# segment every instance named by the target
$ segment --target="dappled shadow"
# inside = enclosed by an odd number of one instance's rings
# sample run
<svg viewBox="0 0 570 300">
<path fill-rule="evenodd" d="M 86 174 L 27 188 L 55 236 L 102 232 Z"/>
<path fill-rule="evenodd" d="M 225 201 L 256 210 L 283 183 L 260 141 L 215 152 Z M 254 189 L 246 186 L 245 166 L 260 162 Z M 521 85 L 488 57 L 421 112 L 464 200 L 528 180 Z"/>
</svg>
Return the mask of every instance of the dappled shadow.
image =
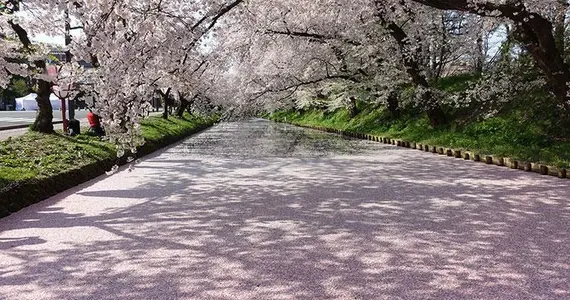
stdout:
<svg viewBox="0 0 570 300">
<path fill-rule="evenodd" d="M 353 140 L 290 126 L 257 121 L 222 124 L 161 153 L 149 157 L 132 172 L 124 172 L 90 182 L 0 221 L 0 298 L 149 299 L 539 299 L 570 298 L 570 248 L 568 228 L 570 224 L 569 186 L 568 181 L 450 158 L 366 141 Z"/>
</svg>

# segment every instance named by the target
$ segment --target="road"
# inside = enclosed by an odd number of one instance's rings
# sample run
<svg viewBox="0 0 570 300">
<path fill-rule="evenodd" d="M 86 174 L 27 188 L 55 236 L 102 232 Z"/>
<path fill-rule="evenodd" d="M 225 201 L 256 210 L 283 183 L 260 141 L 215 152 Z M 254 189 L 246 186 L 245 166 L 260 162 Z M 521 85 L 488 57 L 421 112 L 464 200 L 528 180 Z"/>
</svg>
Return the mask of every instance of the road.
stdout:
<svg viewBox="0 0 570 300">
<path fill-rule="evenodd" d="M 334 135 L 258 120 L 245 122 L 223 123 L 172 147 L 147 157 L 130 172 L 124 168 L 112 176 L 103 176 L 0 220 L 0 299 L 528 299 L 570 299 L 570 182 L 566 180 L 476 163 L 368 141 L 346 139 Z"/>
<path fill-rule="evenodd" d="M 28 125 L 33 123 L 35 119 L 37 111 L 0 111 L 0 131 L 4 128 L 22 125 Z M 85 119 L 87 115 L 88 110 L 77 110 L 75 118 L 78 119 Z M 54 118 L 54 122 L 61 122 L 61 111 L 54 111 L 53 114 Z"/>
</svg>

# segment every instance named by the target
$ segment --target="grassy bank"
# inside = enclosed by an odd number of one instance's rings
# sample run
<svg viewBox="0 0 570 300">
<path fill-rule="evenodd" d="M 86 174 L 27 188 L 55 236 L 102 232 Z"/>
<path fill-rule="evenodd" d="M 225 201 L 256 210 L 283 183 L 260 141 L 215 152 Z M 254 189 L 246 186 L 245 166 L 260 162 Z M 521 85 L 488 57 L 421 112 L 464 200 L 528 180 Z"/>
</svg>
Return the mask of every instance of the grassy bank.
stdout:
<svg viewBox="0 0 570 300">
<path fill-rule="evenodd" d="M 97 137 L 86 135 L 79 135 L 75 137 L 70 137 L 60 134 L 41 134 L 30 132 L 22 136 L 5 141 L 0 141 L 0 216 L 8 214 L 22 207 L 50 196 L 57 192 L 61 191 L 102 174 L 113 165 L 121 162 L 117 157 L 117 152 L 115 146 L 104 141 Z M 148 118 L 141 124 L 145 145 L 140 148 L 137 156 L 145 155 L 211 125 L 216 120 L 212 118 L 199 118 L 187 116 L 182 119 L 172 117 L 167 120 L 157 116 Z"/>
<path fill-rule="evenodd" d="M 316 109 L 302 111 L 282 111 L 271 114 L 269 118 L 278 121 L 284 121 L 298 124 L 332 128 L 393 138 L 419 143 L 472 151 L 482 154 L 510 157 L 514 159 L 541 163 L 566 168 L 570 167 L 570 141 L 553 137 L 549 134 L 539 122 L 525 121 L 517 116 L 516 112 L 462 125 L 456 124 L 439 128 L 430 128 L 427 118 L 416 116 L 405 116 L 396 119 L 391 117 L 384 109 L 368 105 L 362 105 L 356 117 L 350 118 L 348 112 L 344 109 L 338 109 L 332 112 Z"/>
</svg>

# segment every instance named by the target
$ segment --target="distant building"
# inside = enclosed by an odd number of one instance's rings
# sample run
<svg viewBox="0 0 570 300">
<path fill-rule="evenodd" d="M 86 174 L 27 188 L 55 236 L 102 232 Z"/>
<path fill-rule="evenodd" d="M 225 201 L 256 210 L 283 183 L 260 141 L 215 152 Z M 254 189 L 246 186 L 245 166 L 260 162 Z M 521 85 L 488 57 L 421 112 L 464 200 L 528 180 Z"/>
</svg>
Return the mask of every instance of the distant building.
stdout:
<svg viewBox="0 0 570 300">
<path fill-rule="evenodd" d="M 51 64 L 57 65 L 62 63 L 66 61 L 66 53 L 64 50 L 54 49 L 50 51 L 48 57 L 48 63 Z"/>
<path fill-rule="evenodd" d="M 64 63 L 66 60 L 66 50 L 60 48 L 52 47 L 52 49 L 49 53 L 49 57 L 48 62 L 50 64 L 58 65 Z M 77 63 L 84 68 L 89 69 L 94 67 L 88 62 L 84 60 L 77 61 Z"/>
</svg>

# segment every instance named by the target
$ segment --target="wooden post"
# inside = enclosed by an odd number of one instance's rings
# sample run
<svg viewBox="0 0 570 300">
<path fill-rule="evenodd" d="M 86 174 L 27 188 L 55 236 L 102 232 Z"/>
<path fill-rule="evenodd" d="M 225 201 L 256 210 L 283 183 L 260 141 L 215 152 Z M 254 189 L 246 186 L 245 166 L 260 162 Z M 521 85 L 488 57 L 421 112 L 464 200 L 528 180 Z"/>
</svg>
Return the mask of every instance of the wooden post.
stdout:
<svg viewBox="0 0 570 300">
<path fill-rule="evenodd" d="M 461 151 L 459 150 L 455 150 L 454 152 L 454 156 L 455 158 L 459 158 L 463 157 L 461 155 Z"/>
<path fill-rule="evenodd" d="M 503 166 L 505 165 L 504 160 L 504 158 L 502 157 L 497 157 L 499 158 L 493 157 L 493 163 L 498 166 Z"/>
</svg>

